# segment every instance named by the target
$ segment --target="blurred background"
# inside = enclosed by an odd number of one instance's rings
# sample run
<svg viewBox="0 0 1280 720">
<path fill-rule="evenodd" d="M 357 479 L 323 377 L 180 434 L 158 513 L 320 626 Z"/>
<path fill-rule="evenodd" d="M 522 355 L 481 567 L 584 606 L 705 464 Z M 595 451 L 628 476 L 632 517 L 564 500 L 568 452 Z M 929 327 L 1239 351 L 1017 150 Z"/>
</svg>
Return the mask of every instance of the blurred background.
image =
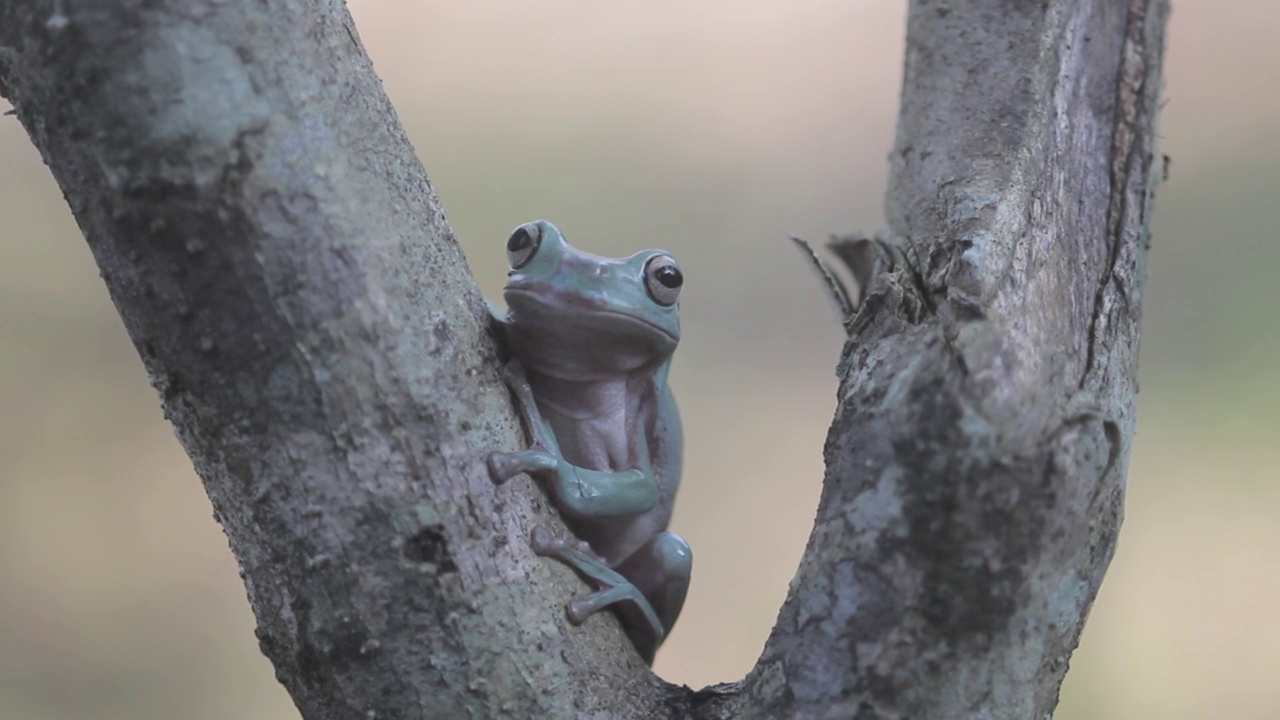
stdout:
<svg viewBox="0 0 1280 720">
<path fill-rule="evenodd" d="M 816 278 L 783 236 L 785 230 L 820 241 L 828 232 L 878 228 L 900 83 L 905 3 L 837 0 L 604 3 L 582 0 L 443 2 L 349 0 L 358 26 L 487 295 L 496 298 L 505 272 L 503 244 L 512 226 L 537 217 L 552 219 L 580 248 L 619 255 L 658 245 L 678 255 L 688 281 L 682 300 L 684 337 L 672 377 L 688 431 L 686 473 L 674 525 L 694 547 L 698 562 L 686 610 L 655 668 L 667 680 L 696 687 L 742 677 L 762 648 L 806 540 L 820 489 L 822 443 L 832 414 L 841 330 Z M 1177 1 L 1169 34 L 1161 151 L 1172 156 L 1171 178 L 1159 191 L 1144 322 L 1138 439 L 1131 460 L 1127 517 L 1118 550 L 1063 688 L 1060 719 L 1280 718 L 1280 619 L 1274 611 L 1280 591 L 1280 337 L 1272 278 L 1280 269 L 1280 97 L 1274 92 L 1280 3 Z M 229 550 L 191 466 L 172 435 L 59 191 L 14 117 L 0 117 L 0 720 L 295 719 L 298 715 L 255 645 L 252 618 Z"/>
</svg>

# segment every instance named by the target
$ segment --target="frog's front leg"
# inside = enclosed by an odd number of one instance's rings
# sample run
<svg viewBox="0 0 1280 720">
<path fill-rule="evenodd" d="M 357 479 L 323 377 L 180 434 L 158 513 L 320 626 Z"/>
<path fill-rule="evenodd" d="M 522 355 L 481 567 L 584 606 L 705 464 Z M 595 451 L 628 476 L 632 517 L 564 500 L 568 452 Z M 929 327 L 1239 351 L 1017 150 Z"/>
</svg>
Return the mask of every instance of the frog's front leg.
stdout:
<svg viewBox="0 0 1280 720">
<path fill-rule="evenodd" d="M 510 452 L 495 451 L 487 458 L 491 474 L 496 482 L 503 482 L 522 472 L 532 474 L 545 480 L 554 503 L 560 511 L 571 518 L 596 520 L 637 515 L 651 510 L 659 501 L 658 483 L 651 474 L 639 469 L 615 471 L 589 469 L 575 466 L 563 457 L 552 428 L 539 411 L 530 384 L 518 359 L 512 359 L 505 366 L 503 376 L 516 398 L 519 409 L 532 437 L 532 446 L 526 450 Z"/>
<path fill-rule="evenodd" d="M 488 463 L 491 475 L 496 482 L 501 483 L 520 473 L 536 474 L 554 470 L 563 460 L 552 429 L 539 412 L 532 390 L 519 360 L 513 358 L 503 367 L 503 380 L 516 397 L 518 409 L 532 437 L 532 446 L 527 450 L 511 452 L 496 451 L 489 454 Z"/>
</svg>

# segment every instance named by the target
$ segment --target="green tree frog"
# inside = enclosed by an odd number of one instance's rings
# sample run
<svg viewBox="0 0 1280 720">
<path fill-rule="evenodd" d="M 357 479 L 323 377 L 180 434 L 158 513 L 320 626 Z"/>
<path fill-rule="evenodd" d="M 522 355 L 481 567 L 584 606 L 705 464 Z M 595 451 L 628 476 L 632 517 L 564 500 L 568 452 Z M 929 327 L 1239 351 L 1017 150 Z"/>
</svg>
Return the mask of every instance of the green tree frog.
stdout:
<svg viewBox="0 0 1280 720">
<path fill-rule="evenodd" d="M 681 473 L 683 438 L 677 407 L 667 381 L 672 354 L 679 340 L 678 296 L 684 279 L 674 258 L 662 250 L 647 250 L 623 259 L 602 258 L 573 248 L 553 224 L 541 220 L 516 227 L 506 243 L 510 268 L 503 292 L 509 311 L 490 308 L 505 332 L 512 355 L 504 369 L 504 378 L 513 393 L 533 443 L 527 450 L 491 453 L 488 460 L 492 477 L 501 483 L 522 472 L 540 479 L 574 537 L 557 537 L 543 527 L 531 533 L 534 551 L 568 564 L 598 588 L 594 593 L 569 600 L 566 611 L 574 625 L 612 605 L 629 637 L 648 663 L 676 621 L 688 590 L 693 556 L 685 540 L 667 529 Z"/>
</svg>

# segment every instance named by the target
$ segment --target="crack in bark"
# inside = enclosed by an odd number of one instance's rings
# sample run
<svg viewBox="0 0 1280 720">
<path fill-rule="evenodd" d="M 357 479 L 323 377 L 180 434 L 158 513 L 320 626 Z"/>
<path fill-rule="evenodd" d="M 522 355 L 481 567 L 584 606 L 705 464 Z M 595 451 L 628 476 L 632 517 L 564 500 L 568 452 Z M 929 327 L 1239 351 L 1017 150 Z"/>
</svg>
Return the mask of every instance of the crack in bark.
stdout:
<svg viewBox="0 0 1280 720">
<path fill-rule="evenodd" d="M 1139 132 L 1136 123 L 1141 114 L 1146 72 L 1145 28 L 1147 11 L 1146 0 L 1130 0 L 1126 18 L 1126 34 L 1122 50 L 1117 95 L 1117 112 L 1119 116 L 1114 133 L 1111 154 L 1111 191 L 1108 209 L 1106 241 L 1108 245 L 1107 263 L 1096 290 L 1090 321 L 1085 365 L 1077 387 L 1083 388 L 1094 367 L 1099 319 L 1104 313 L 1103 305 L 1107 287 L 1111 284 L 1122 245 L 1122 223 L 1128 210 L 1127 189 L 1135 138 Z"/>
</svg>

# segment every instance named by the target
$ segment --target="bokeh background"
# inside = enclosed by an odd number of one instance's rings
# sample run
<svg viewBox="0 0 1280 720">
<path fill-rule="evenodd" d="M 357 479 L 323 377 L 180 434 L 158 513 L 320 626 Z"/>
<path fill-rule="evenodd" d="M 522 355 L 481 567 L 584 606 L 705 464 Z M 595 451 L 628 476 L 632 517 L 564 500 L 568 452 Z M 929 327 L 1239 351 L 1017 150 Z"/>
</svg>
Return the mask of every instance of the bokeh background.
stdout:
<svg viewBox="0 0 1280 720">
<path fill-rule="evenodd" d="M 783 232 L 821 239 L 829 232 L 878 228 L 899 90 L 905 3 L 839 0 L 601 3 L 590 0 L 435 2 L 350 0 L 357 24 L 486 292 L 496 297 L 504 274 L 503 243 L 513 225 L 539 216 L 554 220 L 576 244 L 606 255 L 660 245 L 680 257 L 688 281 L 682 301 L 685 335 L 672 377 L 687 427 L 687 471 L 674 525 L 696 549 L 697 567 L 685 614 L 655 664 L 662 677 L 694 686 L 740 678 L 760 651 L 808 535 L 822 475 L 820 452 L 832 409 L 841 332 L 822 290 Z M 1159 190 L 1144 323 L 1138 439 L 1132 455 L 1127 516 L 1117 553 L 1064 686 L 1059 719 L 1280 718 L 1280 378 L 1274 275 L 1280 271 L 1280 95 L 1276 94 L 1278 2 L 1177 1 L 1169 36 L 1161 150 L 1173 157 L 1170 180 Z M 254 643 L 251 617 L 232 557 L 196 477 L 168 427 L 58 189 L 14 117 L 0 117 L 0 720 L 166 718 L 279 720 L 299 717 Z"/>
</svg>

